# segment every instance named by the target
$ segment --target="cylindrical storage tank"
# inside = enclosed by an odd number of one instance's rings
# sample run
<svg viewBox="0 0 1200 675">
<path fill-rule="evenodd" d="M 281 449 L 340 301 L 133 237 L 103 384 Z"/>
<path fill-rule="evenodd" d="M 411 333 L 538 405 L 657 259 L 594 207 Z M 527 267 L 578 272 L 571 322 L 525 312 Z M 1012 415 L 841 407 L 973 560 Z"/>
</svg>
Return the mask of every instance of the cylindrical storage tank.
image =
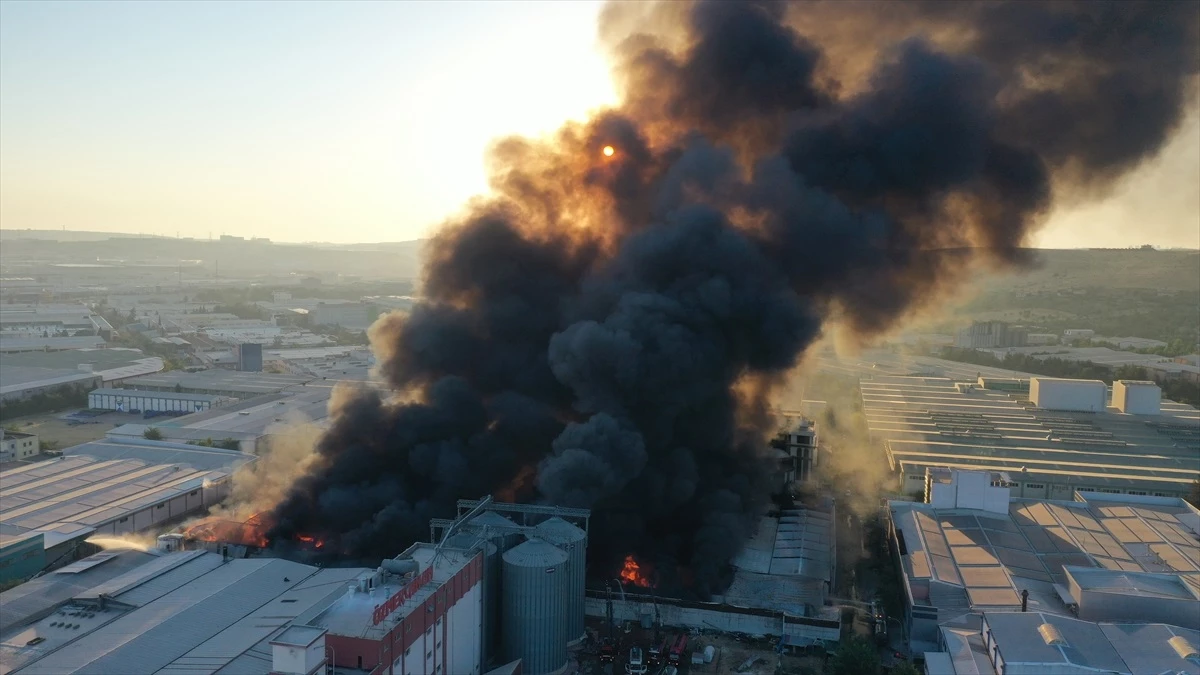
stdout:
<svg viewBox="0 0 1200 675">
<path fill-rule="evenodd" d="M 558 517 L 553 517 L 536 526 L 535 531 L 537 536 L 565 551 L 569 555 L 568 568 L 567 637 L 569 643 L 585 637 L 584 614 L 587 534 L 584 530 Z"/>
<path fill-rule="evenodd" d="M 521 527 L 508 518 L 491 511 L 485 511 L 469 521 L 468 528 L 479 533 L 483 528 L 487 528 L 486 538 L 494 543 L 502 553 L 522 542 Z"/>
<path fill-rule="evenodd" d="M 503 566 L 502 601 L 503 617 L 501 625 L 506 660 L 521 659 L 523 675 L 546 675 L 563 671 L 567 664 L 567 612 L 568 556 L 566 552 L 543 540 L 532 538 L 502 554 Z"/>
</svg>

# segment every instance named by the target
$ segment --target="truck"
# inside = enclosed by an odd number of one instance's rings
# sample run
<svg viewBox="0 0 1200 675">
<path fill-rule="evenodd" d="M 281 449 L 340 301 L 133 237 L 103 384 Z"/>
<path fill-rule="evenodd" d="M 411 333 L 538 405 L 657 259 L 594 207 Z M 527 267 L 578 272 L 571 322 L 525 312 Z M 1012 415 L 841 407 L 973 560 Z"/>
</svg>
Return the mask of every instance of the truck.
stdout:
<svg viewBox="0 0 1200 675">
<path fill-rule="evenodd" d="M 629 675 L 646 675 L 648 668 L 644 660 L 642 648 L 635 646 L 630 649 L 629 660 L 625 667 L 625 672 Z"/>
<path fill-rule="evenodd" d="M 688 639 L 686 634 L 681 634 L 676 640 L 669 651 L 668 661 L 670 665 L 678 667 L 682 661 L 683 655 L 686 650 Z"/>
</svg>

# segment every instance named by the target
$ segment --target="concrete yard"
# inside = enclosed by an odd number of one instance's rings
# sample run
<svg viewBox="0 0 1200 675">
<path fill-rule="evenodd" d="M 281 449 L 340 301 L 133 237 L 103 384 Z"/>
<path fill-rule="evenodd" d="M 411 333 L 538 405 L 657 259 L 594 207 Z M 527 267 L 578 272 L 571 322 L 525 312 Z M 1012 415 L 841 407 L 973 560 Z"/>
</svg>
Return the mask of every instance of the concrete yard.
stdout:
<svg viewBox="0 0 1200 675">
<path fill-rule="evenodd" d="M 76 409 L 62 412 L 20 417 L 4 420 L 4 426 L 15 429 L 22 432 L 36 434 L 44 448 L 49 441 L 59 450 L 106 437 L 106 432 L 115 427 L 123 424 L 144 422 L 142 416 L 125 413 L 106 413 L 91 419 L 95 423 L 77 424 L 70 424 L 66 417 Z"/>
</svg>

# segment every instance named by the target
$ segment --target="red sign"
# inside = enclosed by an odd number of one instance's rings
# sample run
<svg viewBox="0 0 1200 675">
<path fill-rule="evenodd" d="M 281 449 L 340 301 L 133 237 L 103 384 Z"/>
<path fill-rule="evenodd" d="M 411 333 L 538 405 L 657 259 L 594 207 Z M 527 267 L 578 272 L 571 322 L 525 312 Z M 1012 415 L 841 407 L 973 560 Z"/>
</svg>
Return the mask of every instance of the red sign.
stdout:
<svg viewBox="0 0 1200 675">
<path fill-rule="evenodd" d="M 373 624 L 377 625 L 409 599 L 424 585 L 432 581 L 432 566 L 428 566 L 409 583 L 398 591 L 382 604 L 375 607 L 373 614 Z"/>
</svg>

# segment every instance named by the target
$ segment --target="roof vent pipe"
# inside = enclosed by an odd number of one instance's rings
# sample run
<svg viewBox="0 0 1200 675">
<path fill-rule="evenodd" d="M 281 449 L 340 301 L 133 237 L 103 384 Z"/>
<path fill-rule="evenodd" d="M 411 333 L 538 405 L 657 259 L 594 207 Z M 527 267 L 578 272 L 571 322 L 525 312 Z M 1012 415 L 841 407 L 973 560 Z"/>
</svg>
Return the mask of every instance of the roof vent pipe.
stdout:
<svg viewBox="0 0 1200 675">
<path fill-rule="evenodd" d="M 1028 604 L 1028 599 L 1029 593 L 1027 589 L 1022 589 L 1021 594 L 1021 612 L 1027 612 Z"/>
</svg>

